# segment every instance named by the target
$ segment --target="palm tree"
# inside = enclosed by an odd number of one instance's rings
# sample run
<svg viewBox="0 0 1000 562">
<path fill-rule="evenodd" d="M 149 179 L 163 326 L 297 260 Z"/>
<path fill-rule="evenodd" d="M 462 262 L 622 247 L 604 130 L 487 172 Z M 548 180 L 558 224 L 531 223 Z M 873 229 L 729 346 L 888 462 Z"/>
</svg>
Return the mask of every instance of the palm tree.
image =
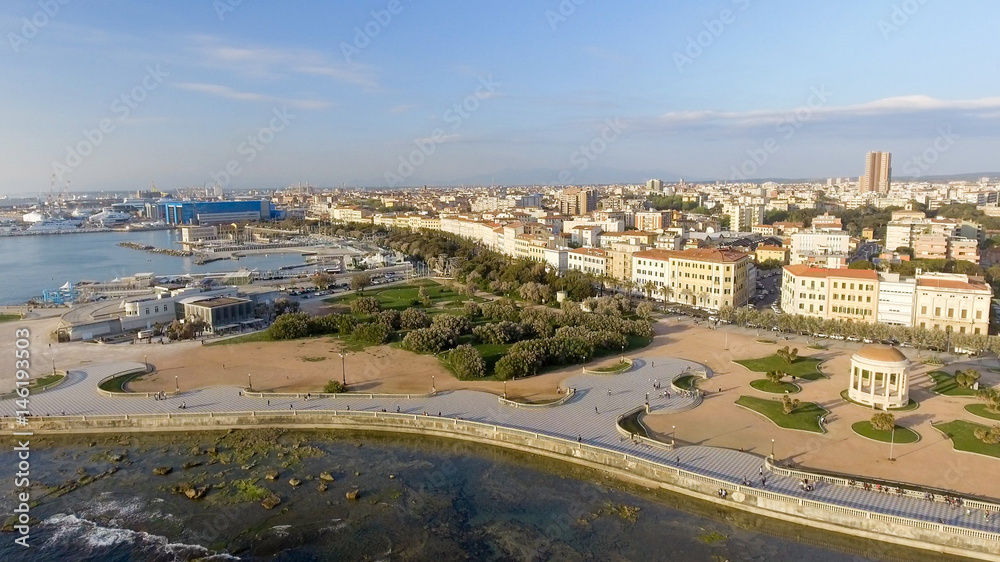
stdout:
<svg viewBox="0 0 1000 562">
<path fill-rule="evenodd" d="M 657 289 L 656 285 L 652 281 L 648 281 L 643 285 L 643 289 L 647 295 L 647 299 L 652 299 L 652 295 Z"/>
<path fill-rule="evenodd" d="M 623 286 L 627 292 L 630 305 L 632 301 L 633 291 L 636 287 L 636 283 L 630 279 L 623 281 Z"/>
</svg>

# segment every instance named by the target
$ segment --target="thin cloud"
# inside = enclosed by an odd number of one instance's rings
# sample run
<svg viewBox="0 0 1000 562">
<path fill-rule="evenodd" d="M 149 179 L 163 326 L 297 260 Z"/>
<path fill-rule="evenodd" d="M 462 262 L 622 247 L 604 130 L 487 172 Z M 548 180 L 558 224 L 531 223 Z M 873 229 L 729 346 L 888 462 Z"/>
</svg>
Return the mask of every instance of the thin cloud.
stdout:
<svg viewBox="0 0 1000 562">
<path fill-rule="evenodd" d="M 223 85 L 203 83 L 176 83 L 174 87 L 188 91 L 206 94 L 227 99 L 250 102 L 258 102 L 277 103 L 303 109 L 322 109 L 332 106 L 330 102 L 314 100 L 290 99 L 252 92 L 239 91 Z"/>
<path fill-rule="evenodd" d="M 237 46 L 226 44 L 211 36 L 196 36 L 193 41 L 200 63 L 213 68 L 220 68 L 245 74 L 256 78 L 277 79 L 291 75 L 302 75 L 327 77 L 339 82 L 360 87 L 367 91 L 374 91 L 380 87 L 375 76 L 375 70 L 370 65 L 329 60 L 323 53 L 311 49 Z"/>
<path fill-rule="evenodd" d="M 402 114 L 407 113 L 418 108 L 418 105 L 408 104 L 402 104 L 389 108 L 389 113 L 396 114 Z"/>
<path fill-rule="evenodd" d="M 839 106 L 816 105 L 810 108 L 810 119 L 826 118 L 888 116 L 950 111 L 974 114 L 984 118 L 993 118 L 1000 109 L 1000 97 L 993 97 L 963 100 L 942 100 L 922 95 L 914 95 L 885 98 L 858 104 Z M 788 108 L 776 110 L 755 110 L 740 112 L 722 112 L 710 110 L 671 112 L 659 116 L 655 122 L 662 126 L 711 125 L 746 127 L 762 125 L 771 125 L 778 121 L 786 118 L 800 108 Z"/>
</svg>

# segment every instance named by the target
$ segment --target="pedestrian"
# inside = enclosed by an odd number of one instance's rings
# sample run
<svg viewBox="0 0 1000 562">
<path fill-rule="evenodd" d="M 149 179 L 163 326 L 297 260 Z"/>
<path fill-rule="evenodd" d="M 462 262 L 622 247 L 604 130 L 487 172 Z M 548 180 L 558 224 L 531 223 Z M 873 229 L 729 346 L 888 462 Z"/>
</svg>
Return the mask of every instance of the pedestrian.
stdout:
<svg viewBox="0 0 1000 562">
<path fill-rule="evenodd" d="M 676 457 L 676 461 L 677 465 L 679 465 L 681 461 L 681 459 L 679 455 Z"/>
<path fill-rule="evenodd" d="M 289 407 L 290 410 L 293 409 L 293 404 L 291 403 L 290 402 Z"/>
<path fill-rule="evenodd" d="M 718 391 L 720 394 L 723 390 L 721 386 L 720 386 Z"/>
<path fill-rule="evenodd" d="M 350 405 L 347 405 L 347 411 L 350 411 Z M 425 414 L 426 416 L 426 411 Z"/>
<path fill-rule="evenodd" d="M 598 409 L 597 405 L 596 407 L 595 405 L 595 414 L 599 414 Z"/>
<path fill-rule="evenodd" d="M 399 412 L 400 414 L 401 410 L 399 406 L 398 405 L 396 410 L 398 414 Z"/>
<path fill-rule="evenodd" d="M 608 392 L 608 396 L 610 397 L 612 395 L 612 391 L 609 387 Z"/>
<path fill-rule="evenodd" d="M 270 406 L 270 401 L 268 398 L 267 403 L 267 405 Z"/>
<path fill-rule="evenodd" d="M 671 396 L 669 391 L 666 391 L 666 398 L 669 399 L 670 399 L 670 395 Z"/>
<path fill-rule="evenodd" d="M 578 437 L 578 443 L 582 443 L 582 434 L 579 434 Z"/>
<path fill-rule="evenodd" d="M 763 476 L 763 466 L 760 466 L 759 469 L 759 475 L 762 476 Z"/>
</svg>

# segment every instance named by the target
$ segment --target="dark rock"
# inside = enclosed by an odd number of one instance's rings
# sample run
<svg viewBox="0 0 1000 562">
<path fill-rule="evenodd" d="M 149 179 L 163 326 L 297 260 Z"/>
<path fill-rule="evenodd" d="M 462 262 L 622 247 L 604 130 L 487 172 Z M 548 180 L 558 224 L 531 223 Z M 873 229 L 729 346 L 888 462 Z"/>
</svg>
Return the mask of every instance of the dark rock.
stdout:
<svg viewBox="0 0 1000 562">
<path fill-rule="evenodd" d="M 324 482 L 320 482 L 320 483 L 317 488 L 319 492 L 324 492 L 328 490 L 328 485 Z"/>
<path fill-rule="evenodd" d="M 346 494 L 346 498 L 351 501 L 355 501 L 359 498 L 360 492 L 357 488 L 353 490 L 349 491 Z"/>
<path fill-rule="evenodd" d="M 185 462 L 182 466 L 183 469 L 188 469 L 196 467 L 201 465 L 203 463 L 196 461 L 187 461 L 189 462 Z"/>
<path fill-rule="evenodd" d="M 166 475 L 172 472 L 172 468 L 170 467 L 158 467 L 153 469 L 153 474 L 156 475 Z"/>
<path fill-rule="evenodd" d="M 335 479 L 330 472 L 325 472 L 325 471 L 320 473 L 319 478 L 324 481 L 333 482 Z"/>
<path fill-rule="evenodd" d="M 276 494 L 272 494 L 262 500 L 261 505 L 266 509 L 270 510 L 279 505 L 281 502 L 280 498 Z"/>
<path fill-rule="evenodd" d="M 265 473 L 265 479 L 274 481 L 278 478 L 279 474 L 280 473 L 276 470 L 270 470 Z"/>
<path fill-rule="evenodd" d="M 294 487 L 300 486 L 301 482 L 302 481 L 294 477 L 289 480 L 289 484 Z"/>
</svg>

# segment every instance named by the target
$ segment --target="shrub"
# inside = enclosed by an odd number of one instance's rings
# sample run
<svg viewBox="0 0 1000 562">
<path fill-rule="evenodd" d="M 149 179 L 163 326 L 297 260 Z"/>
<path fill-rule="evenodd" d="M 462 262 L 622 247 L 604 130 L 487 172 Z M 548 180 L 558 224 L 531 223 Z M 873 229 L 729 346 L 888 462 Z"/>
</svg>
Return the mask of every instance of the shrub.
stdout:
<svg viewBox="0 0 1000 562">
<path fill-rule="evenodd" d="M 340 314 L 329 314 L 327 315 L 307 318 L 309 335 L 321 335 L 334 334 L 340 331 Z"/>
<path fill-rule="evenodd" d="M 351 302 L 351 312 L 356 315 L 363 316 L 368 316 L 377 314 L 381 310 L 381 306 L 377 298 L 371 297 L 360 297 Z"/>
<path fill-rule="evenodd" d="M 482 310 L 478 303 L 471 301 L 466 301 L 463 306 L 463 313 L 468 317 L 472 318 L 482 315 Z"/>
<path fill-rule="evenodd" d="M 323 391 L 326 393 L 341 393 L 345 392 L 345 388 L 340 381 L 330 379 L 325 385 Z"/>
<path fill-rule="evenodd" d="M 309 335 L 309 317 L 307 313 L 298 312 L 296 313 L 289 313 L 278 316 L 268 330 L 269 337 L 275 340 L 284 340 L 301 338 Z"/>
<path fill-rule="evenodd" d="M 425 328 L 431 325 L 430 317 L 423 311 L 418 309 L 409 308 L 403 311 L 401 315 L 401 327 L 404 329 L 414 329 Z"/>
<path fill-rule="evenodd" d="M 401 313 L 396 310 L 385 310 L 378 313 L 375 318 L 376 322 L 386 325 L 389 329 L 394 330 L 399 329 L 401 325 Z"/>
<path fill-rule="evenodd" d="M 971 388 L 980 380 L 981 376 L 979 372 L 973 369 L 968 369 L 970 370 L 959 371 L 955 373 L 955 380 L 958 385 L 963 388 Z"/>
<path fill-rule="evenodd" d="M 363 343 L 373 345 L 381 345 L 387 343 L 391 337 L 392 331 L 387 325 L 379 322 L 358 325 L 352 333 L 352 337 L 356 340 Z"/>
<path fill-rule="evenodd" d="M 638 304 L 636 308 L 636 313 L 640 318 L 648 320 L 652 316 L 653 310 L 653 305 L 648 302 L 643 302 Z"/>
<path fill-rule="evenodd" d="M 468 344 L 464 344 L 457 347 L 448 354 L 449 360 L 458 377 L 462 379 L 473 379 L 485 377 L 486 371 L 486 364 L 478 350 Z"/>
<path fill-rule="evenodd" d="M 799 406 L 801 402 L 797 399 L 793 399 L 786 395 L 782 397 L 783 410 L 786 415 L 793 413 Z"/>
<path fill-rule="evenodd" d="M 503 380 L 507 380 L 526 377 L 534 374 L 539 364 L 537 357 L 532 353 L 528 351 L 522 351 L 518 352 L 509 352 L 500 359 L 494 366 L 494 371 L 497 377 Z"/>
<path fill-rule="evenodd" d="M 437 353 L 454 346 L 456 342 L 452 335 L 444 330 L 437 328 L 423 328 L 409 332 L 404 338 L 402 343 L 405 348 L 418 353 Z"/>
<path fill-rule="evenodd" d="M 1000 391 L 994 388 L 989 388 L 985 389 L 980 389 L 976 394 L 977 397 L 985 401 L 989 410 L 996 413 L 1000 413 Z"/>
<path fill-rule="evenodd" d="M 782 371 L 773 370 L 766 372 L 765 376 L 767 380 L 775 384 L 780 384 L 782 380 L 787 374 Z"/>
<path fill-rule="evenodd" d="M 870 422 L 873 428 L 880 431 L 891 431 L 895 426 L 895 418 L 893 414 L 884 412 L 882 413 L 878 413 L 872 416 Z"/>
<path fill-rule="evenodd" d="M 472 327 L 470 320 L 464 316 L 445 314 L 439 314 L 433 318 L 431 328 L 444 330 L 455 338 L 471 331 Z"/>
<path fill-rule="evenodd" d="M 994 425 L 993 427 L 987 428 L 982 427 L 975 429 L 974 434 L 977 439 L 986 444 L 1000 444 L 1000 425 Z"/>
<path fill-rule="evenodd" d="M 521 326 L 512 322 L 503 321 L 500 322 L 481 325 L 473 328 L 473 333 L 480 342 L 491 344 L 506 344 L 513 343 L 521 339 L 522 335 L 522 330 Z"/>
<path fill-rule="evenodd" d="M 501 300 L 488 303 L 482 306 L 482 312 L 484 317 L 489 320 L 494 321 L 506 320 L 512 322 L 518 322 L 520 319 L 521 312 L 513 301 L 506 299 Z"/>
</svg>

